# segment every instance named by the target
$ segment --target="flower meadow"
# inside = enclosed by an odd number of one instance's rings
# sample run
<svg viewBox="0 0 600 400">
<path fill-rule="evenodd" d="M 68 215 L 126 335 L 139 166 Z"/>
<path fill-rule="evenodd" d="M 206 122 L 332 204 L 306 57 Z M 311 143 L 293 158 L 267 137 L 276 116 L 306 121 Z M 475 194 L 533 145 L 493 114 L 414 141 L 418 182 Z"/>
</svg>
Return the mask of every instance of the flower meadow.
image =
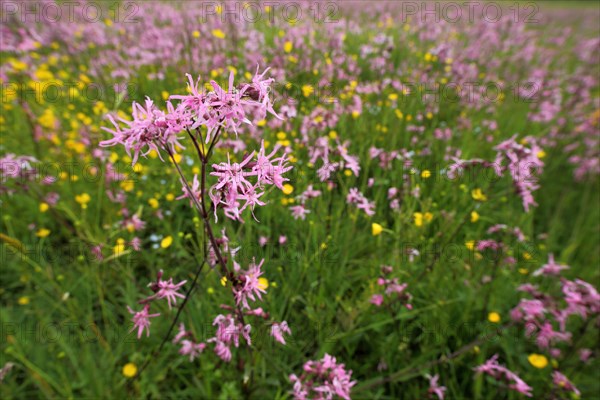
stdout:
<svg viewBox="0 0 600 400">
<path fill-rule="evenodd" d="M 2 1 L 1 50 L 0 182 L 1 226 L 0 395 L 4 398 L 396 399 L 600 399 L 598 372 L 600 313 L 600 74 L 600 9 L 591 2 L 330 2 Z"/>
</svg>

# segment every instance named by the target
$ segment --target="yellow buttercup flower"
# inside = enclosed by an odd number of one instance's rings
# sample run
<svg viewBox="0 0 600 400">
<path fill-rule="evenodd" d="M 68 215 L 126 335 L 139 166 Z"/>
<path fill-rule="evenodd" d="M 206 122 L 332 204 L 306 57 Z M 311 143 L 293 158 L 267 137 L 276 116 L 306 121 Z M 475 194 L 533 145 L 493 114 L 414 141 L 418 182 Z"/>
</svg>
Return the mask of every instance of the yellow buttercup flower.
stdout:
<svg viewBox="0 0 600 400">
<path fill-rule="evenodd" d="M 471 195 L 472 193 L 472 198 L 477 201 L 482 201 L 482 202 L 487 200 L 487 196 L 484 194 L 483 193 L 481 189 L 477 188 L 478 189 L 473 189 Z"/>
<path fill-rule="evenodd" d="M 290 41 L 286 41 L 284 44 L 284 52 L 286 53 L 290 53 L 292 51 L 293 47 L 293 43 Z"/>
<path fill-rule="evenodd" d="M 282 190 L 285 195 L 289 195 L 294 191 L 294 187 L 292 185 L 288 184 L 284 184 L 283 186 L 283 190 Z"/>
<path fill-rule="evenodd" d="M 268 279 L 264 278 L 265 277 L 260 277 L 258 280 L 258 288 L 265 290 L 269 287 L 269 283 Z"/>
<path fill-rule="evenodd" d="M 44 238 L 48 236 L 51 232 L 51 231 L 45 228 L 41 228 L 36 232 L 36 236 L 40 238 Z"/>
<path fill-rule="evenodd" d="M 421 227 L 423 224 L 423 214 L 419 212 L 415 212 L 413 216 L 414 216 L 414 222 L 417 227 Z"/>
<path fill-rule="evenodd" d="M 548 359 L 543 355 L 533 353 L 528 356 L 528 360 L 530 364 L 536 368 L 541 369 L 545 368 L 548 364 Z"/>
<path fill-rule="evenodd" d="M 82 193 L 84 194 L 76 195 L 75 197 L 75 201 L 80 204 L 80 205 L 82 209 L 86 209 L 87 207 L 87 203 L 89 203 L 91 199 L 91 197 L 86 193 Z"/>
<path fill-rule="evenodd" d="M 213 29 L 212 32 L 213 36 L 220 39 L 224 39 L 226 35 L 225 34 L 221 29 Z"/>
<path fill-rule="evenodd" d="M 421 176 L 422 178 L 427 179 L 430 177 L 431 177 L 431 172 L 428 170 L 424 170 L 423 172 L 422 170 Z"/>
<path fill-rule="evenodd" d="M 501 318 L 499 314 L 496 312 L 490 312 L 488 315 L 488 320 L 493 323 L 497 323 L 500 322 Z"/>
<path fill-rule="evenodd" d="M 159 207 L 159 203 L 157 199 L 153 198 L 152 198 L 148 200 L 149 205 L 153 208 L 156 209 Z"/>
<path fill-rule="evenodd" d="M 43 202 L 39 204 L 39 211 L 43 213 L 47 211 L 49 209 L 49 205 L 47 203 Z"/>
<path fill-rule="evenodd" d="M 381 234 L 383 230 L 383 228 L 380 224 L 376 223 L 372 223 L 372 234 L 373 236 L 377 236 Z"/>
<path fill-rule="evenodd" d="M 30 303 L 30 298 L 27 296 L 23 296 L 18 299 L 18 304 L 21 305 L 26 305 Z"/>
<path fill-rule="evenodd" d="M 128 378 L 133 378 L 137 373 L 137 366 L 133 363 L 128 363 L 126 364 L 125 364 L 122 370 L 123 375 Z"/>
<path fill-rule="evenodd" d="M 172 245 L 173 240 L 172 236 L 168 236 L 164 238 L 163 238 L 161 242 L 161 248 L 167 248 Z"/>
<path fill-rule="evenodd" d="M 473 223 L 477 222 L 479 218 L 479 214 L 476 211 L 472 211 L 470 215 L 470 219 L 472 223 Z"/>
</svg>

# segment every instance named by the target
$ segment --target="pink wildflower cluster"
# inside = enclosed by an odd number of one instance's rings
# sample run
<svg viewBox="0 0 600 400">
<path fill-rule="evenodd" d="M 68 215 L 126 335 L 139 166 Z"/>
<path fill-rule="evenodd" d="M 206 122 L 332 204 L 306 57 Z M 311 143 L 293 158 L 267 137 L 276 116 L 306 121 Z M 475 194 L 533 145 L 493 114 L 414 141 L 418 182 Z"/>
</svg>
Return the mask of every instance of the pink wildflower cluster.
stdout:
<svg viewBox="0 0 600 400">
<path fill-rule="evenodd" d="M 310 213 L 310 210 L 306 208 L 306 204 L 308 200 L 321 196 L 321 191 L 313 189 L 313 185 L 309 185 L 305 191 L 297 197 L 299 204 L 294 206 L 291 206 L 290 209 L 295 220 L 296 219 L 300 219 L 304 220 L 306 217 L 306 215 Z"/>
<path fill-rule="evenodd" d="M 522 322 L 525 326 L 527 336 L 535 336 L 538 347 L 542 349 L 549 349 L 554 356 L 560 356 L 560 349 L 553 347 L 556 342 L 567 342 L 571 340 L 572 334 L 567 329 L 567 320 L 572 315 L 579 315 L 583 320 L 600 314 L 600 295 L 593 286 L 586 282 L 578 279 L 572 281 L 562 278 L 560 282 L 562 286 L 562 296 L 555 296 L 539 291 L 535 285 L 525 284 L 520 286 L 519 290 L 530 294 L 534 299 L 521 299 L 519 303 L 511 312 L 511 318 L 515 321 Z M 558 274 L 569 266 L 555 265 L 554 260 L 551 256 L 549 262 L 537 271 L 545 271 L 541 274 L 553 276 Z M 561 304 L 567 305 L 561 308 Z"/>
<path fill-rule="evenodd" d="M 254 118 L 263 119 L 267 112 L 279 118 L 272 106 L 272 102 L 269 96 L 274 78 L 264 78 L 268 68 L 259 76 L 258 67 L 251 83 L 246 83 L 235 86 L 233 70 L 229 75 L 227 91 L 213 80 L 209 81 L 214 91 L 205 93 L 199 79 L 194 83 L 192 76 L 187 73 L 190 95 L 174 95 L 170 98 L 180 100 L 185 109 L 191 112 L 194 120 L 191 129 L 195 129 L 201 126 L 208 127 L 206 140 L 207 144 L 219 128 L 230 128 L 237 134 L 242 123 L 252 124 L 247 115 L 247 109 L 252 107 Z"/>
<path fill-rule="evenodd" d="M 273 78 L 263 78 L 268 69 L 259 75 L 257 71 L 251 82 L 233 86 L 234 74 L 230 73 L 228 90 L 224 90 L 215 81 L 211 81 L 213 90 L 205 93 L 200 87 L 199 78 L 195 83 L 188 73 L 190 95 L 174 95 L 170 98 L 181 101 L 175 106 L 169 100 L 166 104 L 168 110 L 165 112 L 156 107 L 152 100 L 147 98 L 144 105 L 133 102 L 132 121 L 109 115 L 108 118 L 115 129 L 102 128 L 112 134 L 113 138 L 100 142 L 100 146 L 105 147 L 121 144 L 132 158 L 132 164 L 136 163 L 140 154 L 145 157 L 152 149 L 160 153 L 161 149 L 174 152 L 181 147 L 179 134 L 184 131 L 198 129 L 203 126 L 207 128 L 207 133 L 205 138 L 207 143 L 216 136 L 220 128 L 232 128 L 236 133 L 242 123 L 252 124 L 247 115 L 247 109 L 253 109 L 254 115 L 265 116 L 267 112 L 278 117 L 273 108 L 269 94 Z"/>
<path fill-rule="evenodd" d="M 17 156 L 14 154 L 10 153 L 0 158 L 0 194 L 6 193 L 11 194 L 15 191 L 14 187 L 10 187 L 7 185 L 9 180 L 14 182 L 26 191 L 28 182 L 40 181 L 43 184 L 52 184 L 56 179 L 51 176 L 42 176 L 34 164 L 39 162 L 35 157 L 29 156 Z"/>
<path fill-rule="evenodd" d="M 496 354 L 489 359 L 483 364 L 475 368 L 476 373 L 484 373 L 496 379 L 497 381 L 507 383 L 509 388 L 525 395 L 525 396 L 532 397 L 532 388 L 516 374 L 509 370 L 504 366 L 498 363 L 498 355 Z"/>
<path fill-rule="evenodd" d="M 556 389 L 566 392 L 570 392 L 579 397 L 581 393 L 580 392 L 575 385 L 573 385 L 569 379 L 565 375 L 558 371 L 553 371 L 552 376 L 554 385 L 556 386 Z"/>
<path fill-rule="evenodd" d="M 322 161 L 323 165 L 319 168 L 317 172 L 319 179 L 323 182 L 330 180 L 331 176 L 334 172 L 346 169 L 350 170 L 355 176 L 359 176 L 360 168 L 358 157 L 349 154 L 348 149 L 349 141 L 341 142 L 337 139 L 335 146 L 330 145 L 329 137 L 323 136 L 316 139 L 314 145 L 308 147 L 309 153 L 309 162 L 315 165 L 318 160 Z"/>
<path fill-rule="evenodd" d="M 371 216 L 375 214 L 375 201 L 370 201 L 356 188 L 351 188 L 348 193 L 346 199 L 347 203 L 354 205 L 359 209 L 363 210 L 367 215 Z"/>
<path fill-rule="evenodd" d="M 504 171 L 509 170 L 517 193 L 522 199 L 524 209 L 528 212 L 531 205 L 537 205 L 533 197 L 532 192 L 538 189 L 537 178 L 536 173 L 541 173 L 544 164 L 537 155 L 542 151 L 534 138 L 525 138 L 526 142 L 530 143 L 530 147 L 517 143 L 514 136 L 500 144 L 494 148 L 498 151 L 495 162 L 496 166 L 496 171 L 499 175 L 503 175 Z M 507 165 L 503 165 L 506 160 Z"/>
<path fill-rule="evenodd" d="M 185 330 L 185 325 L 181 323 L 177 334 L 173 340 L 174 344 L 180 343 L 181 347 L 178 353 L 184 356 L 189 356 L 190 363 L 203 352 L 206 347 L 206 344 L 202 342 L 197 343 L 193 339 L 193 332 Z"/>
<path fill-rule="evenodd" d="M 238 264 L 234 261 L 234 268 L 238 274 L 234 280 L 233 287 L 233 291 L 237 306 L 241 304 L 244 308 L 248 309 L 252 308 L 248 305 L 248 300 L 256 301 L 256 298 L 262 299 L 261 294 L 266 293 L 259 280 L 260 276 L 264 273 L 260 270 L 265 260 L 263 258 L 257 265 L 254 260 L 249 266 L 247 270 L 241 270 Z"/>
<path fill-rule="evenodd" d="M 177 302 L 177 298 L 185 298 L 185 296 L 177 291 L 188 281 L 184 281 L 174 284 L 171 277 L 168 281 L 162 280 L 163 273 L 162 269 L 157 275 L 157 280 L 148 285 L 154 293 L 154 294 L 139 302 L 144 305 L 143 309 L 137 313 L 128 306 L 129 313 L 135 314 L 132 318 L 134 325 L 131 331 L 138 329 L 138 340 L 146 329 L 148 337 L 150 333 L 150 322 L 149 318 L 158 316 L 161 314 L 149 314 L 150 307 L 150 303 L 156 300 L 166 299 L 170 310 Z"/>
<path fill-rule="evenodd" d="M 179 141 L 178 134 L 192 125 L 191 114 L 181 105 L 176 108 L 169 102 L 167 102 L 168 114 L 158 108 L 150 98 L 146 98 L 144 106 L 134 102 L 132 106 L 133 110 L 132 114 L 133 120 L 130 121 L 120 117 L 115 118 L 108 114 L 108 119 L 113 124 L 114 129 L 103 127 L 104 130 L 112 134 L 114 138 L 100 142 L 100 147 L 107 147 L 119 144 L 124 146 L 127 153 L 132 159 L 133 166 L 137 161 L 140 154 L 144 157 L 154 149 L 160 156 L 160 150 L 167 146 L 173 153 L 178 148 L 183 148 Z M 122 128 L 119 122 L 127 126 Z"/>
<path fill-rule="evenodd" d="M 212 176 L 216 176 L 218 180 L 215 185 L 211 187 L 209 194 L 214 207 L 215 219 L 217 215 L 217 208 L 223 208 L 226 216 L 231 219 L 242 221 L 241 212 L 247 208 L 253 209 L 257 205 L 261 206 L 265 204 L 260 198 L 265 194 L 265 187 L 272 185 L 283 190 L 283 182 L 290 180 L 282 176 L 293 167 L 287 165 L 287 156 L 273 158 L 279 147 L 278 145 L 270 154 L 266 154 L 263 142 L 259 151 L 254 159 L 254 152 L 249 155 L 240 163 L 223 162 L 218 164 L 213 164 Z"/>
<path fill-rule="evenodd" d="M 215 336 L 207 340 L 208 343 L 214 343 L 214 353 L 225 362 L 230 362 L 232 357 L 231 346 L 239 347 L 240 336 L 244 338 L 248 345 L 251 345 L 251 341 L 250 334 L 251 328 L 250 324 L 243 325 L 240 321 L 238 321 L 230 314 L 224 315 L 220 314 L 213 320 L 213 326 L 217 325 L 217 328 Z"/>
<path fill-rule="evenodd" d="M 350 390 L 357 382 L 351 380 L 352 371 L 346 371 L 344 364 L 337 363 L 335 358 L 327 354 L 325 354 L 322 360 L 306 362 L 303 367 L 304 373 L 299 377 L 293 373 L 288 377 L 293 384 L 293 395 L 296 400 L 304 400 L 311 399 L 318 400 L 333 399 L 335 395 L 346 400 L 350 400 Z"/>
<path fill-rule="evenodd" d="M 378 285 L 384 287 L 385 289 L 383 294 L 375 294 L 371 297 L 370 302 L 378 307 L 382 305 L 384 301 L 384 295 L 391 299 L 391 301 L 398 301 L 404 305 L 407 309 L 411 310 L 412 306 L 409 302 L 411 301 L 412 295 L 406 291 L 408 284 L 406 283 L 400 284 L 398 278 L 385 278 L 394 270 L 389 266 L 382 266 L 381 268 L 383 276 L 379 277 L 377 281 Z"/>
</svg>

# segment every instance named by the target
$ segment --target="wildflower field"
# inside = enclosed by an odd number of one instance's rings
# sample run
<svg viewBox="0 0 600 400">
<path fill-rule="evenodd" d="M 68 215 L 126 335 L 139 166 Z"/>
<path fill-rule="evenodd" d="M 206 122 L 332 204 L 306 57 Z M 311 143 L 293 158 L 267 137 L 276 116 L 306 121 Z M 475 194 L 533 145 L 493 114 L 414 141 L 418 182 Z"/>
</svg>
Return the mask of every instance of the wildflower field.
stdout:
<svg viewBox="0 0 600 400">
<path fill-rule="evenodd" d="M 228 1 L 1 1 L 0 231 L 0 396 L 4 399 L 68 398 L 333 399 L 599 399 L 600 269 L 600 8 L 597 2 Z"/>
</svg>

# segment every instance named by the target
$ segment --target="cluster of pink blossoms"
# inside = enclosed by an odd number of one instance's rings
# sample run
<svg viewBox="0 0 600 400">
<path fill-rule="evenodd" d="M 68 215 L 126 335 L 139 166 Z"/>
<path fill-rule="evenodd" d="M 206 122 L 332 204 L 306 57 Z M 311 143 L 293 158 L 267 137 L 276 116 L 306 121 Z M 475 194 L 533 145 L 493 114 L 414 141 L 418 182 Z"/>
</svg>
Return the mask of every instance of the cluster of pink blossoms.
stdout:
<svg viewBox="0 0 600 400">
<path fill-rule="evenodd" d="M 306 400 L 310 399 L 319 400 L 329 400 L 337 396 L 345 400 L 350 400 L 350 390 L 357 382 L 351 380 L 352 371 L 346 371 L 344 364 L 337 363 L 335 358 L 326 353 L 322 360 L 306 362 L 303 367 L 304 373 L 299 377 L 293 374 L 288 377 L 293 384 L 293 393 L 295 400 Z"/>
<path fill-rule="evenodd" d="M 263 142 L 259 151 L 254 159 L 254 152 L 249 155 L 240 163 L 223 162 L 218 164 L 213 164 L 213 171 L 211 175 L 217 177 L 217 183 L 211 187 L 209 194 L 214 207 L 215 220 L 217 216 L 217 211 L 219 207 L 223 208 L 226 216 L 231 219 L 242 221 L 241 214 L 246 207 L 252 209 L 257 205 L 261 206 L 265 204 L 260 198 L 265 194 L 265 186 L 272 185 L 283 190 L 283 183 L 289 180 L 282 175 L 293 168 L 287 165 L 287 156 L 273 158 L 280 146 L 276 146 L 270 154 L 266 154 Z"/>
<path fill-rule="evenodd" d="M 133 110 L 131 121 L 119 117 L 107 116 L 115 129 L 102 128 L 114 135 L 112 139 L 100 142 L 100 146 L 107 147 L 119 144 L 124 146 L 128 155 L 132 157 L 133 165 L 137 162 L 139 155 L 145 156 L 154 149 L 160 154 L 161 149 L 175 152 L 177 148 L 183 148 L 179 142 L 181 138 L 177 135 L 187 130 L 194 130 L 203 127 L 207 128 L 206 138 L 207 143 L 216 136 L 221 128 L 232 128 L 236 133 L 242 123 L 252 124 L 247 115 L 248 110 L 253 109 L 253 116 L 259 119 L 264 118 L 267 112 L 279 118 L 273 109 L 269 93 L 273 78 L 264 79 L 267 70 L 259 75 L 258 70 L 250 83 L 245 83 L 235 87 L 233 83 L 234 77 L 233 72 L 230 73 L 228 91 L 221 88 L 215 81 L 211 81 L 213 90 L 205 93 L 200 88 L 199 78 L 195 84 L 188 73 L 190 95 L 175 95 L 170 98 L 181 101 L 175 106 L 168 100 L 167 104 L 167 113 L 156 107 L 151 99 L 147 98 L 144 106 L 134 102 L 132 106 Z"/>
<path fill-rule="evenodd" d="M 185 296 L 177 291 L 188 281 L 184 281 L 174 284 L 171 277 L 168 281 L 162 280 L 163 273 L 162 269 L 157 275 L 157 280 L 148 285 L 154 293 L 154 294 L 139 302 L 139 303 L 144 305 L 143 310 L 136 312 L 128 306 L 128 311 L 134 315 L 132 319 L 134 325 L 131 330 L 132 331 L 136 329 L 138 330 L 137 338 L 140 339 L 144 329 L 148 337 L 150 333 L 150 318 L 161 316 L 159 313 L 153 314 L 149 313 L 151 302 L 162 299 L 166 299 L 170 310 L 177 302 L 177 298 L 185 298 Z"/>
<path fill-rule="evenodd" d="M 569 342 L 572 335 L 566 328 L 568 318 L 572 315 L 579 315 L 583 320 L 600 314 L 600 295 L 593 286 L 586 282 L 578 279 L 572 281 L 562 278 L 560 282 L 562 286 L 562 296 L 555 296 L 539 291 L 536 285 L 528 284 L 520 285 L 519 290 L 530 294 L 534 299 L 521 299 L 519 303 L 511 312 L 511 318 L 524 324 L 527 336 L 535 336 L 536 343 L 540 349 L 547 350 L 555 357 L 560 356 L 560 350 L 553 345 L 558 342 Z M 542 275 L 554 276 L 558 274 L 569 266 L 555 264 L 552 255 L 549 262 L 540 269 Z M 561 309 L 561 303 L 566 303 L 565 307 Z"/>
<path fill-rule="evenodd" d="M 382 305 L 384 301 L 384 294 L 393 302 L 397 301 L 404 305 L 407 309 L 411 310 L 413 306 L 409 303 L 412 298 L 412 295 L 406 291 L 408 284 L 406 283 L 400 284 L 398 278 L 386 278 L 393 270 L 393 268 L 389 266 L 382 266 L 381 268 L 383 276 L 378 278 L 377 282 L 379 286 L 383 286 L 385 289 L 383 294 L 375 294 L 371 297 L 370 302 L 378 307 Z"/>
<path fill-rule="evenodd" d="M 39 162 L 35 157 L 29 156 L 17 156 L 11 153 L 10 153 L 0 158 L 0 194 L 6 193 L 11 194 L 15 191 L 14 187 L 7 185 L 8 181 L 10 180 L 22 189 L 27 190 L 27 183 L 37 181 L 47 185 L 54 183 L 56 179 L 51 176 L 42 176 L 34 164 Z"/>
<path fill-rule="evenodd" d="M 483 364 L 475 368 L 476 373 L 484 373 L 501 382 L 507 383 L 509 388 L 525 395 L 525 396 L 532 397 L 532 388 L 516 374 L 508 369 L 504 366 L 498 363 L 498 355 L 496 354 L 489 359 Z"/>
<path fill-rule="evenodd" d="M 359 209 L 363 210 L 369 217 L 375 214 L 375 201 L 370 201 L 356 188 L 351 188 L 348 193 L 346 199 L 347 203 L 354 205 Z"/>
<path fill-rule="evenodd" d="M 517 194 L 521 197 L 525 212 L 529 211 L 529 207 L 537 205 L 533 197 L 532 192 L 538 189 L 537 178 L 536 173 L 540 174 L 544 164 L 539 157 L 541 150 L 534 138 L 526 138 L 525 141 L 531 144 L 530 147 L 517 143 L 514 136 L 500 144 L 494 148 L 498 151 L 495 162 L 496 171 L 500 176 L 508 169 L 512 178 Z M 506 160 L 507 165 L 503 165 Z"/>
</svg>

